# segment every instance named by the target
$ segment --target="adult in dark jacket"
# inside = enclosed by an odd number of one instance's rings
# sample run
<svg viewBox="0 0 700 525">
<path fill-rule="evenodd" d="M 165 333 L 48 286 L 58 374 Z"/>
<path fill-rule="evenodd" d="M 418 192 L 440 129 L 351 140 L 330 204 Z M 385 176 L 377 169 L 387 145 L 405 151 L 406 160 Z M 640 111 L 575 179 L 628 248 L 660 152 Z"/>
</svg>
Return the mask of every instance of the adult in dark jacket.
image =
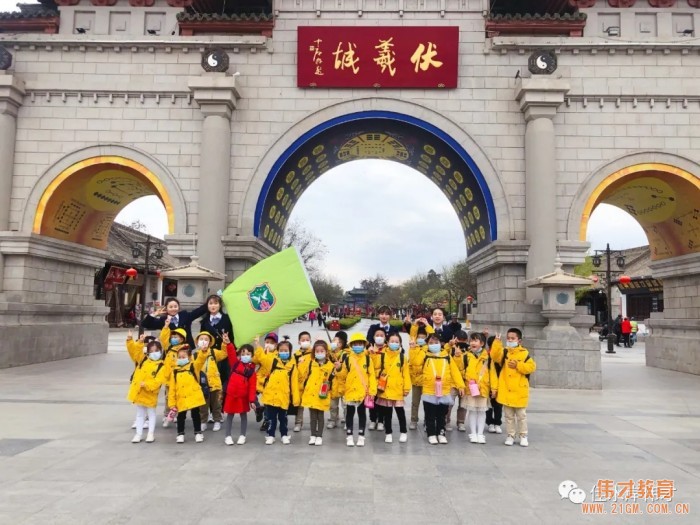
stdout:
<svg viewBox="0 0 700 525">
<path fill-rule="evenodd" d="M 192 350 L 196 347 L 193 339 L 191 326 L 193 321 L 204 315 L 208 309 L 206 302 L 192 311 L 180 310 L 180 304 L 177 298 L 166 298 L 164 306 L 153 314 L 149 314 L 142 320 L 142 327 L 146 330 L 160 330 L 164 327 L 167 316 L 172 316 L 170 327 L 172 331 L 176 328 L 183 328 L 187 333 L 187 342 Z"/>
<path fill-rule="evenodd" d="M 391 326 L 389 322 L 392 315 L 392 311 L 390 307 L 384 305 L 379 307 L 377 311 L 379 322 L 370 326 L 367 335 L 367 340 L 370 344 L 374 344 L 374 335 L 377 330 L 381 328 L 386 334 L 387 339 L 390 334 L 399 332 L 399 329 Z"/>
<path fill-rule="evenodd" d="M 233 338 L 233 331 L 231 322 L 229 316 L 223 312 L 223 305 L 221 297 L 215 294 L 208 296 L 206 303 L 207 307 L 207 311 L 200 321 L 201 330 L 211 333 L 215 338 L 214 348 L 221 348 L 223 340 L 223 334 L 227 333 L 232 340 Z M 222 383 L 222 391 L 225 398 L 227 390 L 227 386 L 230 374 L 230 367 L 228 358 L 217 363 Z M 225 400 L 222 399 L 222 406 Z"/>
<path fill-rule="evenodd" d="M 454 339 L 456 331 L 461 330 L 461 325 L 458 323 L 452 323 L 448 324 L 445 317 L 445 311 L 441 308 L 435 308 L 432 313 L 430 321 L 422 317 L 415 320 L 418 325 L 430 325 L 438 336 L 443 344 L 448 343 Z M 410 332 L 411 325 L 410 316 L 407 316 L 404 323 L 404 326 L 407 332 Z"/>
</svg>

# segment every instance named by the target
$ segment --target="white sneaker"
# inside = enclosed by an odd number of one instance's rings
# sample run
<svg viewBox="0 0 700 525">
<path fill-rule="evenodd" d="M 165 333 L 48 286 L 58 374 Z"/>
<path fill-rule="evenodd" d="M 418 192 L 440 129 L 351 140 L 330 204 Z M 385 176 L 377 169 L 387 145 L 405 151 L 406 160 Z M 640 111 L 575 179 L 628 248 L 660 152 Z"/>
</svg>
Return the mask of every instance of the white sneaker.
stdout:
<svg viewBox="0 0 700 525">
<path fill-rule="evenodd" d="M 447 444 L 448 442 L 446 436 L 442 435 L 438 435 L 437 439 L 440 444 Z"/>
<path fill-rule="evenodd" d="M 237 441 L 237 445 L 244 445 L 246 442 L 246 436 L 240 435 Z"/>
<path fill-rule="evenodd" d="M 168 428 L 170 424 L 170 421 L 165 417 L 163 418 L 162 427 L 164 428 Z"/>
<path fill-rule="evenodd" d="M 217 432 L 221 430 L 221 423 L 219 422 L 215 422 L 212 430 L 215 432 Z"/>
<path fill-rule="evenodd" d="M 207 430 L 207 424 L 205 423 L 201 423 L 201 431 L 203 432 Z"/>
<path fill-rule="evenodd" d="M 375 430 L 376 430 L 377 426 L 376 422 L 370 422 L 368 426 L 368 429 L 372 431 Z"/>
<path fill-rule="evenodd" d="M 141 441 L 141 435 L 139 434 L 135 434 L 131 441 L 133 443 L 140 443 Z"/>
<path fill-rule="evenodd" d="M 355 445 L 354 440 L 352 435 L 348 435 L 346 439 L 346 445 L 349 447 L 354 447 Z"/>
<path fill-rule="evenodd" d="M 271 436 L 266 436 L 265 441 L 265 445 L 270 445 L 274 444 L 275 440 L 275 438 Z"/>
<path fill-rule="evenodd" d="M 178 435 L 176 439 L 176 443 L 184 443 L 185 441 L 185 436 L 181 434 L 179 435 Z"/>
<path fill-rule="evenodd" d="M 322 444 L 322 437 L 317 437 L 316 439 L 315 446 L 321 446 Z"/>
<path fill-rule="evenodd" d="M 428 443 L 431 445 L 436 445 L 438 444 L 438 440 L 436 436 L 429 436 L 428 439 Z"/>
<path fill-rule="evenodd" d="M 147 443 L 151 443 L 155 441 L 154 434 L 149 432 L 147 435 L 146 442 Z"/>
<path fill-rule="evenodd" d="M 224 441 L 225 445 L 232 446 L 234 443 L 233 438 L 230 436 L 226 436 Z"/>
<path fill-rule="evenodd" d="M 195 434 L 195 442 L 200 443 L 204 441 L 204 437 L 203 434 L 199 433 L 197 434 Z"/>
<path fill-rule="evenodd" d="M 282 436 L 282 438 L 281 440 L 283 445 L 289 445 L 291 442 L 291 440 L 289 436 Z"/>
<path fill-rule="evenodd" d="M 501 426 L 497 425 L 494 426 L 495 430 L 495 433 L 498 434 L 502 434 L 502 430 Z"/>
<path fill-rule="evenodd" d="M 417 422 L 410 422 L 409 427 L 410 430 L 416 430 L 417 428 Z"/>
<path fill-rule="evenodd" d="M 148 419 L 145 419 L 142 427 L 143 429 L 147 429 L 149 427 L 149 423 Z"/>
<path fill-rule="evenodd" d="M 385 429 L 385 425 L 382 423 L 378 423 L 377 426 L 377 431 L 384 431 Z"/>
<path fill-rule="evenodd" d="M 293 429 L 294 432 L 300 432 L 301 430 L 301 425 L 295 425 Z"/>
<path fill-rule="evenodd" d="M 401 433 L 399 438 L 399 442 L 402 443 L 406 443 L 407 441 L 408 434 L 404 433 Z"/>
<path fill-rule="evenodd" d="M 488 432 L 490 433 L 494 433 L 496 432 L 495 427 L 495 425 L 488 425 Z"/>
<path fill-rule="evenodd" d="M 464 424 L 460 424 L 459 426 L 458 424 L 458 431 L 461 432 L 466 432 L 466 426 Z"/>
<path fill-rule="evenodd" d="M 528 445 L 529 445 L 527 436 L 522 436 L 520 439 L 520 446 L 523 447 L 528 447 Z"/>
<path fill-rule="evenodd" d="M 504 444 L 507 446 L 512 446 L 514 443 L 514 438 L 510 436 L 508 436 L 505 441 Z"/>
<path fill-rule="evenodd" d="M 477 442 L 480 444 L 484 444 L 486 443 L 485 436 L 483 435 L 478 435 L 477 438 Z"/>
<path fill-rule="evenodd" d="M 214 423 L 213 415 L 210 413 L 208 416 L 207 423 Z"/>
<path fill-rule="evenodd" d="M 309 445 L 315 445 L 316 441 L 316 437 L 315 436 L 311 436 L 309 440 Z"/>
<path fill-rule="evenodd" d="M 471 443 L 477 443 L 478 441 L 477 435 L 475 434 L 469 434 L 468 436 L 470 444 Z"/>
<path fill-rule="evenodd" d="M 360 447 L 364 447 L 365 445 L 365 437 L 363 436 L 359 436 L 357 442 L 357 446 Z"/>
<path fill-rule="evenodd" d="M 332 421 L 329 421 L 327 425 L 327 429 L 335 429 L 337 425 L 336 422 Z"/>
<path fill-rule="evenodd" d="M 445 429 L 446 431 L 451 432 L 453 431 L 453 427 L 451 425 L 447 425 Z"/>
<path fill-rule="evenodd" d="M 136 421 L 134 421 L 133 425 L 132 423 L 131 429 L 136 429 L 137 425 Z"/>
<path fill-rule="evenodd" d="M 392 443 L 393 441 L 393 439 L 392 434 L 387 434 L 385 438 L 385 443 Z"/>
</svg>

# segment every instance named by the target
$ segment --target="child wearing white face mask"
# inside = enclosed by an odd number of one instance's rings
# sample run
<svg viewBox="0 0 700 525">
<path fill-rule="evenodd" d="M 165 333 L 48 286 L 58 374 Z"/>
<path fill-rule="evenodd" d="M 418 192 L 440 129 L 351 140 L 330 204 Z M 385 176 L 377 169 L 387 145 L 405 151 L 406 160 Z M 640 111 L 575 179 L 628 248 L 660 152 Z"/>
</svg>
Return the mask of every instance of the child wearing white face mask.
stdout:
<svg viewBox="0 0 700 525">
<path fill-rule="evenodd" d="M 422 391 L 421 380 L 422 382 L 422 370 L 426 353 L 428 352 L 427 341 L 428 332 L 432 330 L 431 326 L 418 326 L 415 335 L 411 332 L 409 347 L 409 355 L 410 377 L 412 386 L 411 391 L 411 420 L 408 428 L 416 431 L 419 419 L 419 413 Z"/>
<path fill-rule="evenodd" d="M 303 371 L 308 371 L 308 362 L 313 359 L 313 352 L 311 344 L 311 337 L 309 332 L 303 331 L 299 335 L 299 344 L 300 350 L 294 353 L 294 358 L 298 372 L 298 388 L 299 392 L 303 392 L 303 384 L 306 379 Z M 303 425 L 304 407 L 300 406 L 291 412 L 296 413 L 295 419 L 294 432 L 300 432 Z"/>
<path fill-rule="evenodd" d="M 373 340 L 373 344 L 369 349 L 370 355 L 375 372 L 377 375 L 376 379 L 378 379 L 379 367 L 382 356 L 386 350 L 386 332 L 381 328 L 377 328 L 374 333 Z M 370 421 L 368 429 L 373 430 L 385 431 L 385 425 L 382 417 L 383 411 L 375 407 L 369 409 L 369 415 Z"/>
<path fill-rule="evenodd" d="M 324 413 L 330 409 L 332 384 L 335 368 L 334 364 L 328 359 L 328 346 L 325 341 L 319 340 L 313 345 L 314 359 L 309 361 L 301 402 L 302 407 L 308 408 L 310 412 L 311 435 L 309 445 L 321 446 L 324 426 Z"/>
<path fill-rule="evenodd" d="M 219 431 L 223 422 L 222 411 L 222 382 L 220 373 L 217 363 L 227 357 L 226 351 L 222 349 L 215 349 L 213 346 L 215 342 L 214 336 L 210 332 L 202 331 L 197 337 L 197 347 L 195 350 L 195 355 L 202 351 L 205 355 L 205 359 L 202 371 L 209 386 L 209 390 L 208 395 L 205 395 L 205 403 L 200 410 L 200 415 L 202 423 L 201 427 L 204 432 L 207 428 L 207 422 L 210 410 L 213 417 L 213 431 Z"/>
<path fill-rule="evenodd" d="M 411 383 L 409 365 L 403 354 L 401 343 L 401 336 L 397 333 L 392 333 L 388 339 L 387 351 L 382 354 L 379 363 L 377 377 L 378 377 L 377 386 L 378 394 L 376 403 L 385 426 L 386 435 L 385 443 L 393 443 L 392 428 L 393 411 L 395 411 L 398 417 L 400 432 L 399 443 L 407 442 L 407 427 L 404 406 L 404 399 L 410 391 Z"/>
<path fill-rule="evenodd" d="M 158 341 L 150 341 L 146 348 L 146 355 L 136 368 L 134 372 L 128 394 L 127 399 L 136 405 L 137 410 L 135 432 L 132 443 L 140 443 L 145 420 L 148 415 L 148 431 L 146 443 L 154 442 L 154 435 L 156 419 L 156 407 L 160 390 L 168 371 L 164 368 L 162 347 Z"/>
<path fill-rule="evenodd" d="M 329 429 L 334 429 L 339 425 L 341 420 L 345 425 L 344 403 L 342 397 L 344 389 L 344 384 L 337 376 L 332 383 L 331 397 L 330 418 L 327 427 Z M 342 361 L 348 350 L 347 343 L 348 335 L 345 331 L 340 331 L 335 334 L 333 342 L 331 344 L 329 356 L 331 361 L 335 364 Z"/>
</svg>

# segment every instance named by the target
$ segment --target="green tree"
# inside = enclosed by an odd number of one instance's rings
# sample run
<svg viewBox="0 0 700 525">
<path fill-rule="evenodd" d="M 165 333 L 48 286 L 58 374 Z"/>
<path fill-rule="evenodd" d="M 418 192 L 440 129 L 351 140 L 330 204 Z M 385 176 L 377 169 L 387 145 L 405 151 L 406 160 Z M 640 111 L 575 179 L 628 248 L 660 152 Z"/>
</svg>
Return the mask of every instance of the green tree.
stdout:
<svg viewBox="0 0 700 525">
<path fill-rule="evenodd" d="M 593 265 L 591 256 L 587 255 L 583 263 L 574 267 L 574 274 L 583 277 L 587 278 L 594 274 L 595 268 Z M 585 287 L 583 288 L 577 288 L 575 292 L 575 299 L 578 304 L 582 297 L 592 289 L 592 287 Z"/>
<path fill-rule="evenodd" d="M 363 279 L 360 282 L 360 287 L 368 292 L 368 302 L 373 303 L 383 293 L 388 286 L 388 283 L 385 277 L 378 273 L 376 276 Z"/>
<path fill-rule="evenodd" d="M 285 229 L 283 244 L 284 249 L 294 246 L 298 249 L 305 267 L 310 274 L 317 272 L 318 268 L 325 258 L 327 251 L 326 245 L 300 222 L 295 220 L 289 223 Z"/>
<path fill-rule="evenodd" d="M 344 298 L 344 291 L 340 284 L 332 278 L 321 274 L 316 274 L 309 277 L 317 298 L 320 304 L 337 304 Z"/>
<path fill-rule="evenodd" d="M 432 286 L 426 273 L 418 273 L 406 281 L 402 284 L 403 292 L 405 299 L 408 304 L 422 304 L 424 301 L 424 297 L 428 291 L 432 288 Z"/>
<path fill-rule="evenodd" d="M 393 308 L 397 308 L 405 305 L 406 301 L 404 293 L 403 285 L 389 285 L 384 290 L 382 294 L 377 298 L 376 303 L 379 305 L 387 305 Z"/>
<path fill-rule="evenodd" d="M 476 298 L 477 289 L 475 277 L 470 273 L 466 258 L 448 267 L 443 267 L 442 272 L 442 280 L 444 287 L 450 292 L 451 306 L 452 310 L 470 295 Z"/>
</svg>

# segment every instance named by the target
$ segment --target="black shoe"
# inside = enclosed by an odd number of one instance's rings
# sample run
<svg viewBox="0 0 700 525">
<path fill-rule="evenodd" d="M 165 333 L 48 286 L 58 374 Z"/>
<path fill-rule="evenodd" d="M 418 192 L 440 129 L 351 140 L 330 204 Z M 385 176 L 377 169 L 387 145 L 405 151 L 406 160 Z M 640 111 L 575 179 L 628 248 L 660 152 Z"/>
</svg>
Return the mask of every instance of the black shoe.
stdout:
<svg viewBox="0 0 700 525">
<path fill-rule="evenodd" d="M 259 422 L 263 420 L 264 407 L 258 407 L 255 409 L 256 417 L 256 422 Z"/>
<path fill-rule="evenodd" d="M 268 421 L 264 421 L 260 428 L 261 433 L 262 432 L 266 432 L 269 428 L 270 422 Z"/>
</svg>

